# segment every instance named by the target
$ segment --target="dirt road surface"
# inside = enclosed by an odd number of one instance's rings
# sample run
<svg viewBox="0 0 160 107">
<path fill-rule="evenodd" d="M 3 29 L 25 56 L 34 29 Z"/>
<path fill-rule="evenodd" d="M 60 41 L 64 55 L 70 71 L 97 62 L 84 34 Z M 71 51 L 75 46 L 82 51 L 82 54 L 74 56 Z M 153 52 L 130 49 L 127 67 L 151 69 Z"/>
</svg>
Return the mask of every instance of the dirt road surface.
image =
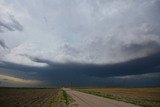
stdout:
<svg viewBox="0 0 160 107">
<path fill-rule="evenodd" d="M 139 106 L 128 103 L 123 102 L 114 100 L 101 97 L 89 94 L 84 93 L 77 91 L 66 88 L 64 89 L 75 101 L 74 105 L 77 107 L 137 107 Z"/>
</svg>

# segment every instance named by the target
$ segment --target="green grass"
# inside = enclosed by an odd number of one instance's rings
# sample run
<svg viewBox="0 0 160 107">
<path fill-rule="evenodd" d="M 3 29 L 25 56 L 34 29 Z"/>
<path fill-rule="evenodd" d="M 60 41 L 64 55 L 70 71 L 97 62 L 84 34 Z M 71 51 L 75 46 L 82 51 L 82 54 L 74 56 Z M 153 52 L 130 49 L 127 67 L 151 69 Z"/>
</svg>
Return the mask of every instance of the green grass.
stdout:
<svg viewBox="0 0 160 107">
<path fill-rule="evenodd" d="M 47 107 L 55 107 L 53 106 L 58 107 L 67 107 L 73 102 L 75 101 L 66 93 L 67 92 L 62 89 L 59 89 L 59 91 L 57 95 L 56 96 L 56 97 L 51 98 L 48 104 L 49 106 Z"/>
<path fill-rule="evenodd" d="M 69 105 L 69 97 L 67 93 L 65 93 L 67 92 L 63 90 L 63 95 L 66 105 Z"/>
</svg>

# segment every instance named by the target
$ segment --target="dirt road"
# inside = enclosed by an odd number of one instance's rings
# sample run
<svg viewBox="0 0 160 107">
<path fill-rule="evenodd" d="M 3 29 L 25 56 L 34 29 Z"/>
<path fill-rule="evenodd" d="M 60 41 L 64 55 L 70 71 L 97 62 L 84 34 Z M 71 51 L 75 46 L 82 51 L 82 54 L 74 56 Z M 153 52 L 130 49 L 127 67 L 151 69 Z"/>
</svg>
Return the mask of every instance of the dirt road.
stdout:
<svg viewBox="0 0 160 107">
<path fill-rule="evenodd" d="M 73 90 L 69 89 L 63 89 L 76 101 L 74 105 L 75 107 L 75 105 L 79 107 L 138 107 L 135 105 L 123 102 L 118 101 L 105 98 L 100 97 L 93 95 L 88 94 Z"/>
</svg>

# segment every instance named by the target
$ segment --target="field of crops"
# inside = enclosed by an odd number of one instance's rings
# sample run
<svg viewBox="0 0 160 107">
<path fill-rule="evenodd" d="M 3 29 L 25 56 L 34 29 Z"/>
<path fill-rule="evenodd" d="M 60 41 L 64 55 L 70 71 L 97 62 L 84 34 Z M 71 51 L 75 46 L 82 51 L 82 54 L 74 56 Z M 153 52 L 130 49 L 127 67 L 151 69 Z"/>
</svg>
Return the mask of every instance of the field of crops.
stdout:
<svg viewBox="0 0 160 107">
<path fill-rule="evenodd" d="M 139 105 L 146 107 L 160 107 L 160 88 L 82 88 L 77 90 L 87 93 L 92 94 L 99 96 L 108 98 L 122 101 L 131 103 Z"/>
<path fill-rule="evenodd" d="M 26 89 L 28 88 L 17 89 L 1 88 L 0 91 L 0 107 L 47 107 L 50 102 L 50 99 L 54 99 L 55 96 L 56 98 L 58 91 L 58 89 Z"/>
</svg>

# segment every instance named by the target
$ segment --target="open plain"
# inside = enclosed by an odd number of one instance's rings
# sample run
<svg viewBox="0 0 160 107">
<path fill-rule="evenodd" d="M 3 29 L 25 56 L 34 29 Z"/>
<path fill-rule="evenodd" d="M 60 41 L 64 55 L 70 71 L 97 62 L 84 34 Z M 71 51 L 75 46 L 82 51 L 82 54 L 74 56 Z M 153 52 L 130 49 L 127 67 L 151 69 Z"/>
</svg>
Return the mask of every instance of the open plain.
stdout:
<svg viewBox="0 0 160 107">
<path fill-rule="evenodd" d="M 47 107 L 49 105 L 50 101 L 50 99 L 54 99 L 52 98 L 56 97 L 57 93 L 58 93 L 58 89 L 37 89 L 21 88 L 3 88 L 1 89 L 0 90 L 0 107 Z"/>
<path fill-rule="evenodd" d="M 91 94 L 98 96 L 112 99 L 125 102 L 146 107 L 160 107 L 160 88 L 79 88 L 81 89 L 76 89 L 79 91 Z"/>
</svg>

